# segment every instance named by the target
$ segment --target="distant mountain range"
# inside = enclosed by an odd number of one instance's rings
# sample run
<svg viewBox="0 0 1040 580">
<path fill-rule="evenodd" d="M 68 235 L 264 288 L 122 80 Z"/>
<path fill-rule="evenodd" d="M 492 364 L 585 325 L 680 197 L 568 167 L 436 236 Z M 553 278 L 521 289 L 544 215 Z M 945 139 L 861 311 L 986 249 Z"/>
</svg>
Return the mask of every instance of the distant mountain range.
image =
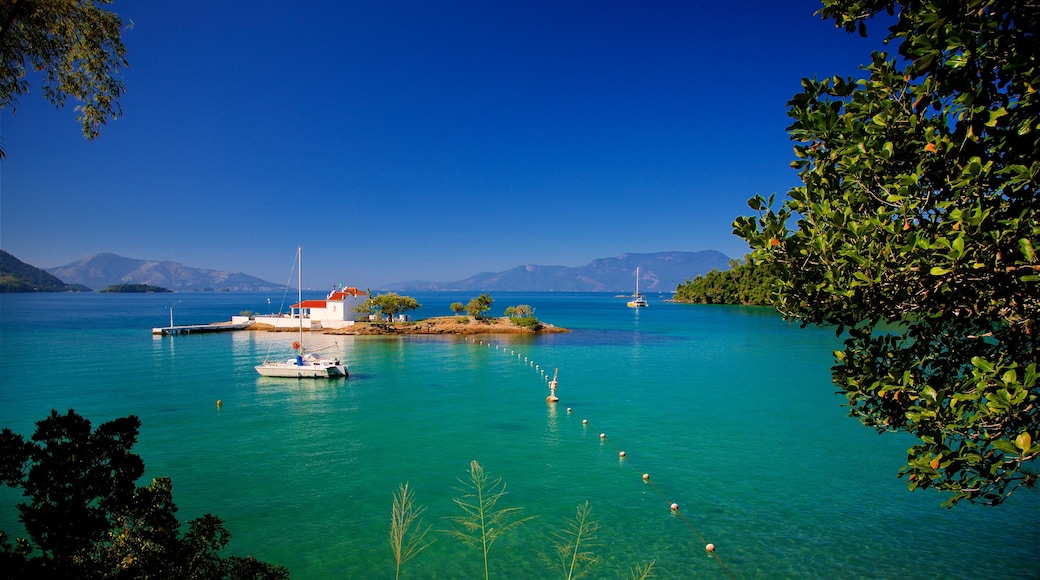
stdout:
<svg viewBox="0 0 1040 580">
<path fill-rule="evenodd" d="M 729 258 L 718 251 L 706 250 L 695 252 L 665 252 L 621 255 L 615 258 L 601 258 L 579 267 L 527 265 L 496 273 L 481 273 L 466 279 L 452 282 L 413 281 L 391 284 L 382 289 L 403 292 L 430 291 L 487 291 L 634 292 L 636 267 L 640 272 L 640 290 L 645 293 L 674 292 L 680 283 L 713 270 L 729 269 Z M 170 261 L 153 261 L 128 258 L 109 253 L 102 253 L 66 265 L 44 270 L 31 266 L 0 250 L 0 292 L 27 292 L 90 291 L 121 284 L 145 284 L 177 291 L 259 291 L 282 290 L 285 286 L 241 273 L 194 268 Z"/>
<path fill-rule="evenodd" d="M 152 261 L 128 258 L 109 253 L 102 253 L 62 266 L 45 270 L 69 284 L 81 284 L 95 290 L 118 284 L 144 284 L 161 287 L 176 291 L 207 291 L 219 290 L 242 291 L 265 291 L 282 289 L 286 286 L 241 273 L 194 268 L 170 261 Z"/>
<path fill-rule="evenodd" d="M 547 291 L 570 292 L 634 292 L 636 267 L 640 270 L 640 291 L 645 293 L 674 292 L 679 284 L 715 269 L 724 270 L 729 269 L 729 258 L 718 251 L 706 250 L 694 252 L 629 253 L 613 258 L 602 258 L 579 267 L 527 265 L 496 273 L 482 273 L 463 280 L 447 282 L 412 281 L 392 284 L 384 289 L 404 292 L 427 291 Z"/>
</svg>

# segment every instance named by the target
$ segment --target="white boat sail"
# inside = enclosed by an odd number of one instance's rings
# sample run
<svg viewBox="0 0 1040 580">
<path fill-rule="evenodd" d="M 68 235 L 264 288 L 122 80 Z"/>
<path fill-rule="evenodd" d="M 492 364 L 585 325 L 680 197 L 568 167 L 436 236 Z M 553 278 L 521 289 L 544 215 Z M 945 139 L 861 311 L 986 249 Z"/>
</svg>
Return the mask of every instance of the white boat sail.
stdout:
<svg viewBox="0 0 1040 580">
<path fill-rule="evenodd" d="M 337 357 L 327 358 L 313 352 L 309 353 L 304 350 L 303 341 L 302 260 L 302 248 L 298 247 L 297 256 L 298 282 L 298 298 L 299 340 L 293 343 L 293 348 L 297 350 L 297 354 L 293 357 L 283 361 L 276 361 L 266 360 L 261 364 L 254 367 L 261 376 L 270 377 L 297 378 L 332 378 L 348 376 L 347 365 L 341 362 Z"/>
<path fill-rule="evenodd" d="M 644 307 L 648 306 L 648 302 L 641 295 L 639 291 L 639 267 L 637 267 L 636 274 L 636 285 L 635 294 L 633 295 L 633 299 L 627 302 L 627 307 L 637 308 Z"/>
</svg>

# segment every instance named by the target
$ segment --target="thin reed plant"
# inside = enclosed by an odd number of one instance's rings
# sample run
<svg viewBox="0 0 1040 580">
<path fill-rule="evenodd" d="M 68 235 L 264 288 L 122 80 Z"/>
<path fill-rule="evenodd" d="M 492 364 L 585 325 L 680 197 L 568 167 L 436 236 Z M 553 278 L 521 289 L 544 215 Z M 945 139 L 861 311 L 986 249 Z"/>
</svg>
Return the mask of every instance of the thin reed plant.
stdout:
<svg viewBox="0 0 1040 580">
<path fill-rule="evenodd" d="M 598 546 L 595 535 L 599 528 L 599 524 L 590 518 L 591 508 L 589 501 L 577 505 L 577 512 L 574 518 L 566 521 L 566 526 L 560 530 L 552 533 L 556 559 L 543 554 L 543 559 L 549 563 L 552 568 L 560 571 L 566 580 L 574 580 L 587 576 L 599 561 L 599 558 L 592 550 Z"/>
<path fill-rule="evenodd" d="M 396 565 L 396 573 L 395 578 L 399 579 L 402 565 L 433 543 L 435 539 L 427 540 L 427 536 L 432 526 L 423 527 L 421 516 L 425 511 L 425 507 L 415 508 L 413 494 L 407 482 L 400 485 L 397 492 L 393 496 L 394 500 L 392 509 L 389 541 L 394 554 Z"/>
<path fill-rule="evenodd" d="M 501 478 L 490 479 L 478 461 L 472 460 L 469 471 L 470 481 L 459 480 L 463 487 L 459 491 L 464 492 L 461 497 L 454 498 L 454 502 L 463 510 L 462 515 L 447 518 L 457 525 L 456 529 L 443 531 L 467 544 L 481 549 L 483 557 L 485 580 L 490 579 L 488 554 L 494 542 L 507 532 L 532 519 L 534 516 L 520 517 L 522 507 L 498 507 L 498 503 L 506 493 L 506 487 Z"/>
</svg>

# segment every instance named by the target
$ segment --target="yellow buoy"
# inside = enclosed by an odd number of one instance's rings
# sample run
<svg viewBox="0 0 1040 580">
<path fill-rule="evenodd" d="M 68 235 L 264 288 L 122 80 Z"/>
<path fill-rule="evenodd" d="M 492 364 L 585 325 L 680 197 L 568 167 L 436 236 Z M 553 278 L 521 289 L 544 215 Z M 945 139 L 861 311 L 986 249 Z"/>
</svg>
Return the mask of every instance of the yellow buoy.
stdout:
<svg viewBox="0 0 1040 580">
<path fill-rule="evenodd" d="M 221 408 L 222 406 L 222 400 L 217 399 L 216 404 L 217 408 Z"/>
</svg>

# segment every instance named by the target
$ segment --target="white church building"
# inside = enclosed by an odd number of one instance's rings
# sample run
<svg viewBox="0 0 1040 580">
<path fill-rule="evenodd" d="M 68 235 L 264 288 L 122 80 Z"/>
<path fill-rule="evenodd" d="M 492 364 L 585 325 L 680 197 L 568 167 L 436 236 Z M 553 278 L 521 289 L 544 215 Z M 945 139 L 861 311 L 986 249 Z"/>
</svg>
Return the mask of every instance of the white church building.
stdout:
<svg viewBox="0 0 1040 580">
<path fill-rule="evenodd" d="M 351 326 L 358 320 L 367 319 L 367 313 L 359 313 L 355 309 L 369 297 L 368 293 L 353 287 L 334 290 L 323 300 L 306 300 L 292 305 L 290 314 L 278 316 L 257 316 L 252 319 L 258 324 L 266 324 L 279 328 L 298 328 L 302 316 L 304 329 L 317 330 L 328 328 L 341 328 Z"/>
</svg>

